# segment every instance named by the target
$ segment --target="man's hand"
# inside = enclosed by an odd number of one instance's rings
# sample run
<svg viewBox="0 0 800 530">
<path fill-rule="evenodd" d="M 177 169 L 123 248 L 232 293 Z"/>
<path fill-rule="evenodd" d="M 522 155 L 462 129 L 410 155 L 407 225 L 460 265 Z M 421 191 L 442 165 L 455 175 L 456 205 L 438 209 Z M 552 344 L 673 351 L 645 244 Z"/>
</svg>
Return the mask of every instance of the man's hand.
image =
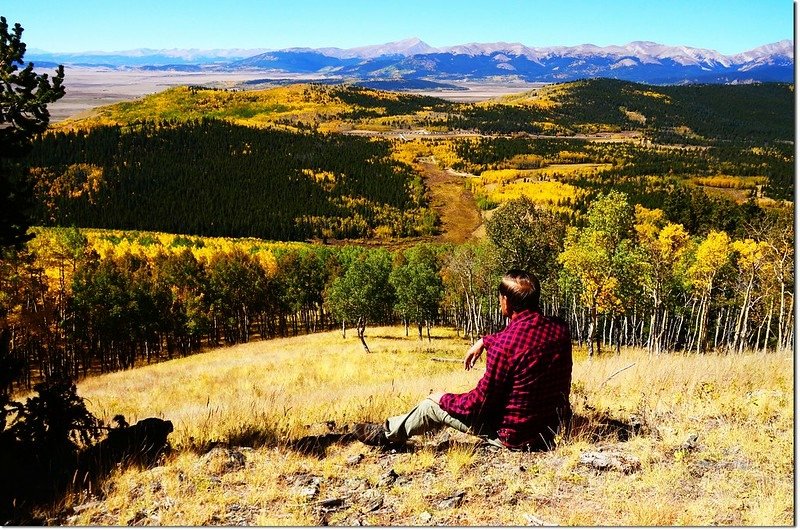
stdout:
<svg viewBox="0 0 800 530">
<path fill-rule="evenodd" d="M 440 404 L 440 401 L 445 392 L 438 391 L 431 393 L 428 397 L 428 399 L 430 399 L 436 403 L 437 405 Z"/>
<path fill-rule="evenodd" d="M 465 370 L 470 370 L 474 365 L 480 358 L 483 351 L 484 350 L 483 339 L 481 338 L 473 344 L 473 346 L 469 349 L 465 358 L 464 363 Z"/>
</svg>

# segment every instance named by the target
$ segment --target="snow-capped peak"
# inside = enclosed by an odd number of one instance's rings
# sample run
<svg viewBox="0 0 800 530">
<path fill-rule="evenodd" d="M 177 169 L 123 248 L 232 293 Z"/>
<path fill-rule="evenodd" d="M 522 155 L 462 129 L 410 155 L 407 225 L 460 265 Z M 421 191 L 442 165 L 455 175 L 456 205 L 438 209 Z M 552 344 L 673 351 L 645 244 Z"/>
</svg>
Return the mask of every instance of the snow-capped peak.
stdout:
<svg viewBox="0 0 800 530">
<path fill-rule="evenodd" d="M 758 47 L 754 49 L 732 56 L 735 63 L 738 64 L 755 61 L 766 58 L 785 58 L 793 61 L 794 57 L 794 42 L 788 39 Z"/>
<path fill-rule="evenodd" d="M 390 56 L 397 55 L 406 57 L 421 54 L 435 53 L 439 50 L 430 46 L 419 38 L 416 37 L 378 45 L 373 45 L 346 49 L 336 48 L 323 48 L 314 50 L 325 55 L 342 59 L 349 58 L 360 58 L 369 59 L 384 56 Z"/>
<path fill-rule="evenodd" d="M 488 55 L 492 55 L 498 52 L 509 53 L 513 55 L 527 55 L 530 49 L 519 43 L 496 42 L 494 43 L 470 43 L 453 46 L 442 49 L 443 52 L 454 54 L 461 54 L 473 56 Z"/>
</svg>

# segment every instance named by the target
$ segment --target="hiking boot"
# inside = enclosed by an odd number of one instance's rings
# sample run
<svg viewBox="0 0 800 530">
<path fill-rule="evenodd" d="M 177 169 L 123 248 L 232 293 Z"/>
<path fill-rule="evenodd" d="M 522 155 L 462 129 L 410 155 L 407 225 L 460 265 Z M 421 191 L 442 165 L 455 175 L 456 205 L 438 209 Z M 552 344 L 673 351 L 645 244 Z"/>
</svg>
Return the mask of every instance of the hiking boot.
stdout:
<svg viewBox="0 0 800 530">
<path fill-rule="evenodd" d="M 388 439 L 383 425 L 375 423 L 357 423 L 354 424 L 351 432 L 357 440 L 367 445 L 386 448 L 393 445 Z"/>
</svg>

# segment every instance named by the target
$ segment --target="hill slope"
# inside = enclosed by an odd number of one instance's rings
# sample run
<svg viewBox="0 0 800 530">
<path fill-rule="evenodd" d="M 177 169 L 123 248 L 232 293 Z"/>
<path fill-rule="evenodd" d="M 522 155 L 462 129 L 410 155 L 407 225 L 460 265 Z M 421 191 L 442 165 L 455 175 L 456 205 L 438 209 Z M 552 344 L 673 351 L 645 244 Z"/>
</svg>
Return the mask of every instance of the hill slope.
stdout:
<svg viewBox="0 0 800 530">
<path fill-rule="evenodd" d="M 77 513 L 65 508 L 58 522 L 98 525 L 240 525 L 522 525 L 546 522 L 568 525 L 787 525 L 793 520 L 792 355 L 670 356 L 651 357 L 636 351 L 589 360 L 576 358 L 571 399 L 576 415 L 573 437 L 548 454 L 496 453 L 474 448 L 474 438 L 450 432 L 412 440 L 408 453 L 383 453 L 355 442 L 332 444 L 315 456 L 292 448 L 292 439 L 329 432 L 324 422 L 336 421 L 336 430 L 353 421 L 377 421 L 412 406 L 432 389 L 467 390 L 476 383 L 482 369 L 465 373 L 458 363 L 468 345 L 445 330 L 435 330 L 432 344 L 403 336 L 402 328 L 379 328 L 366 331 L 375 354 L 365 355 L 353 334 L 345 341 L 338 332 L 242 345 L 131 371 L 83 380 L 78 389 L 95 413 L 107 418 L 122 412 L 129 421 L 155 415 L 172 421 L 177 428 L 170 438 L 177 451 L 161 468 L 117 472 L 97 495 L 69 500 L 81 506 Z M 604 471 L 590 464 L 599 452 L 617 462 Z M 641 424 L 633 433 L 612 429 L 610 421 Z M 208 453 L 212 440 L 228 443 Z M 433 358 L 453 358 L 454 363 L 436 362 Z"/>
<path fill-rule="evenodd" d="M 406 236 L 432 232 L 436 218 L 426 206 L 421 183 L 408 166 L 391 159 L 388 142 L 375 142 L 365 138 L 309 132 L 297 133 L 271 129 L 255 129 L 212 119 L 192 122 L 148 124 L 123 129 L 117 126 L 98 126 L 87 132 L 61 133 L 43 138 L 29 158 L 38 179 L 40 222 L 47 224 L 162 231 L 216 236 L 253 237 L 284 240 L 319 238 L 365 237 L 374 234 Z"/>
<path fill-rule="evenodd" d="M 521 193 L 575 221 L 596 193 L 618 188 L 648 208 L 664 208 L 672 221 L 684 223 L 693 233 L 712 229 L 736 230 L 752 211 L 731 212 L 747 200 L 793 199 L 794 86 L 782 85 L 656 87 L 604 78 L 549 86 L 536 91 L 476 104 L 458 104 L 434 98 L 337 85 L 296 85 L 257 91 L 227 91 L 185 87 L 98 109 L 94 117 L 60 124 L 58 131 L 39 142 L 29 162 L 38 180 L 40 223 L 283 239 L 426 236 L 435 233 L 438 222 L 430 201 L 440 206 L 443 190 L 430 188 L 438 182 L 420 161 L 426 159 L 480 176 L 479 182 L 458 177 L 486 209 Z M 703 195 L 688 199 L 678 185 L 705 189 L 725 202 L 711 206 Z M 496 169 L 516 170 L 499 179 L 482 174 Z M 474 211 L 459 224 L 473 226 Z M 446 209 L 434 205 L 439 216 L 447 216 Z M 327 132 L 358 133 L 331 136 Z"/>
<path fill-rule="evenodd" d="M 220 118 L 244 125 L 301 124 L 327 130 L 347 130 L 354 127 L 374 129 L 428 127 L 434 130 L 476 129 L 484 133 L 511 133 L 516 132 L 569 134 L 617 129 L 640 130 L 654 136 L 685 127 L 706 141 L 740 139 L 755 143 L 778 140 L 792 141 L 794 133 L 794 87 L 786 84 L 740 85 L 702 85 L 659 87 L 609 79 L 594 79 L 547 86 L 535 91 L 479 104 L 458 104 L 431 97 L 381 91 L 355 86 L 329 85 L 295 85 L 255 91 L 226 91 L 189 87 L 175 88 L 134 101 L 98 108 L 94 117 L 61 123 L 62 128 L 89 127 L 99 124 L 127 124 L 143 120 L 183 120 L 204 118 Z"/>
</svg>

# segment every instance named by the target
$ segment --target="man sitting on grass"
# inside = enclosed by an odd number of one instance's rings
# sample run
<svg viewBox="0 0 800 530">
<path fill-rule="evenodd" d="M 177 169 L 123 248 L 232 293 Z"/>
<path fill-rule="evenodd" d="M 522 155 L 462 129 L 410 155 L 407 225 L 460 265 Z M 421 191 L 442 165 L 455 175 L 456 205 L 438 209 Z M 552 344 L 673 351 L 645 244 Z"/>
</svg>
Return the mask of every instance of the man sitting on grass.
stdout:
<svg viewBox="0 0 800 530">
<path fill-rule="evenodd" d="M 354 436 L 365 444 L 387 448 L 402 446 L 409 437 L 445 426 L 482 437 L 490 444 L 515 450 L 536 451 L 553 449 L 555 435 L 561 426 L 568 424 L 571 417 L 569 398 L 572 364 L 570 330 L 563 320 L 542 315 L 538 309 L 540 293 L 539 282 L 534 275 L 515 269 L 505 274 L 498 288 L 501 313 L 511 320 L 503 331 L 482 337 L 468 350 L 464 363 L 466 370 L 470 370 L 485 349 L 487 353 L 486 371 L 474 390 L 463 394 L 436 392 L 427 397 L 408 413 L 388 418 L 384 424 L 364 423 L 356 424 L 353 429 Z"/>
</svg>

